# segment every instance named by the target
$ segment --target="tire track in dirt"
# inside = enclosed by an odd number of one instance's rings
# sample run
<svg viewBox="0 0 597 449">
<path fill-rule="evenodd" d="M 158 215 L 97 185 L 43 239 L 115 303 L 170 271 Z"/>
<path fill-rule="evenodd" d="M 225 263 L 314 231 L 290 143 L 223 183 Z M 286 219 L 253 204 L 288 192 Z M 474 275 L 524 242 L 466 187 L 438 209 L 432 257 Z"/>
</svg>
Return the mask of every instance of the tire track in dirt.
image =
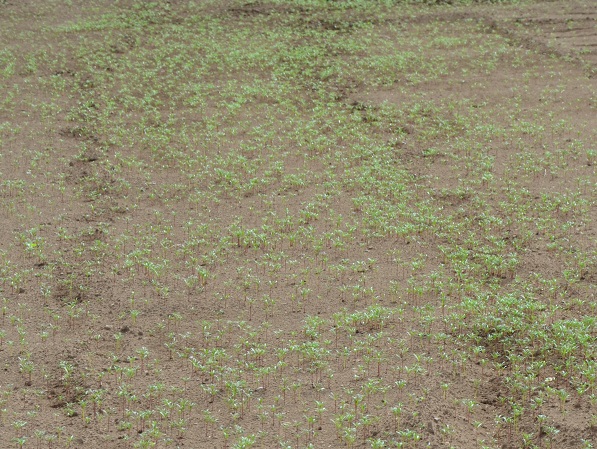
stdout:
<svg viewBox="0 0 597 449">
<path fill-rule="evenodd" d="M 494 29 L 528 48 L 555 55 L 580 64 L 590 78 L 597 74 L 597 8 L 584 1 L 571 1 L 566 2 L 542 2 L 520 15 L 513 11 L 496 18 L 489 18 L 488 23 Z"/>
</svg>

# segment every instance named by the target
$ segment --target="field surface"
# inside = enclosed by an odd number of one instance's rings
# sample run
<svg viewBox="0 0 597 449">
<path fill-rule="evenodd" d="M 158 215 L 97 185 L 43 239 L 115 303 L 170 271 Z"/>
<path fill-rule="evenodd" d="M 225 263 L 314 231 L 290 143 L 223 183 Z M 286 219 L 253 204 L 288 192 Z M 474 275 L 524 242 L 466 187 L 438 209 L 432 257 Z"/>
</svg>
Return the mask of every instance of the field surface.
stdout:
<svg viewBox="0 0 597 449">
<path fill-rule="evenodd" d="M 597 445 L 597 5 L 593 0 L 525 1 L 197 0 L 193 1 L 0 0 L 0 448 L 285 448 L 424 448 L 499 449 L 534 448 L 588 449 Z"/>
</svg>

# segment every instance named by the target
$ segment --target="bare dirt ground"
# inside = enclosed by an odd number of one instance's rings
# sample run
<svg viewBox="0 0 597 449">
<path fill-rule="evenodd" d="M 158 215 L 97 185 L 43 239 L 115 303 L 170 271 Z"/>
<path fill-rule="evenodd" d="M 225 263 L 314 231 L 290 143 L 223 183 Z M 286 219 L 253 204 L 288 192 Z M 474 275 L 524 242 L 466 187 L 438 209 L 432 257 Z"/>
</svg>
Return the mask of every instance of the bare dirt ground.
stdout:
<svg viewBox="0 0 597 449">
<path fill-rule="evenodd" d="M 518 15 L 505 18 L 505 23 L 520 32 L 521 27 L 530 31 L 529 38 L 541 45 L 554 50 L 561 55 L 577 58 L 589 70 L 594 69 L 597 59 L 595 40 L 595 28 L 596 14 L 595 5 L 590 2 L 573 2 L 555 4 L 554 6 L 547 3 L 536 5 L 523 11 Z"/>
<path fill-rule="evenodd" d="M 421 5 L 349 1 L 0 1 L 0 447 L 155 448 L 326 448 L 330 447 L 587 448 L 597 444 L 596 251 L 597 7 L 592 0 Z"/>
</svg>

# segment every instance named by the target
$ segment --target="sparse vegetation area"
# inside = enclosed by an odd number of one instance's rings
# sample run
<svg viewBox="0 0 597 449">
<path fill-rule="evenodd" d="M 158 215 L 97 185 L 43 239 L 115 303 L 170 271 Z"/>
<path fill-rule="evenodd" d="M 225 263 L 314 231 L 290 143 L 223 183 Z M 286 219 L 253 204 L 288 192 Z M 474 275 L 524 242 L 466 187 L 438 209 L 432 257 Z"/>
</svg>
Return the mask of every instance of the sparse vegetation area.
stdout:
<svg viewBox="0 0 597 449">
<path fill-rule="evenodd" d="M 421 2 L 346 0 L 188 1 L 10 1 L 0 4 L 0 446 L 22 448 L 438 448 L 591 448 L 596 443 L 597 421 L 596 83 L 593 43 L 559 44 L 537 17 L 557 10 L 572 34 L 591 12 L 590 2 Z"/>
</svg>

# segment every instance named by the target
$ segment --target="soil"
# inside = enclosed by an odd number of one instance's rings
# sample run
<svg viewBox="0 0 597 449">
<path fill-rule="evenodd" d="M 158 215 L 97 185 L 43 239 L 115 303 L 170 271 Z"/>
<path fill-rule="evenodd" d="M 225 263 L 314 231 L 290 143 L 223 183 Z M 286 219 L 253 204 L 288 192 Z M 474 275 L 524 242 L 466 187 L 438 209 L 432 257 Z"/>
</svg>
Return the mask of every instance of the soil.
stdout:
<svg viewBox="0 0 597 449">
<path fill-rule="evenodd" d="M 0 298 L 3 314 L 0 326 L 0 447 L 27 447 L 117 448 L 140 447 L 152 421 L 160 430 L 156 447 L 280 447 L 279 439 L 294 447 L 345 447 L 332 421 L 343 401 L 347 413 L 359 408 L 347 398 L 371 378 L 394 386 L 388 391 L 370 393 L 368 410 L 374 423 L 358 426 L 355 447 L 373 447 L 376 438 L 402 440 L 405 447 L 522 448 L 524 433 L 536 447 L 580 448 L 597 443 L 596 405 L 572 392 L 563 405 L 551 396 L 539 408 L 558 432 L 548 437 L 529 413 L 512 426 L 498 420 L 512 414 L 508 377 L 515 375 L 506 359 L 490 360 L 501 349 L 487 344 L 486 355 L 459 361 L 465 343 L 433 340 L 424 335 L 457 334 L 455 329 L 442 329 L 439 300 L 429 292 L 419 296 L 408 284 L 425 285 L 444 268 L 443 238 L 424 230 L 385 238 L 374 237 L 375 217 L 367 216 L 368 203 L 358 204 L 359 192 L 369 189 L 383 198 L 386 163 L 368 166 L 350 143 L 338 139 L 336 148 L 318 149 L 308 136 L 294 136 L 294 124 L 314 122 L 319 134 L 333 136 L 332 125 L 313 106 L 321 87 L 315 82 L 296 87 L 290 106 L 270 97 L 251 97 L 260 107 L 223 110 L 215 101 L 235 79 L 239 88 L 272 81 L 267 68 L 240 64 L 235 71 L 218 72 L 217 64 L 227 64 L 227 55 L 198 54 L 198 58 L 214 58 L 201 87 L 214 93 L 194 109 L 186 99 L 155 91 L 150 113 L 134 103 L 111 109 L 98 94 L 104 85 L 114 98 L 136 89 L 123 78 L 133 69 L 122 61 L 146 60 L 156 77 L 170 68 L 161 67 L 152 36 L 160 26 L 173 34 L 189 26 L 212 26 L 213 35 L 227 40 L 226 27 L 246 29 L 250 36 L 278 25 L 308 33 L 366 37 L 358 8 L 338 8 L 341 18 L 319 14 L 310 2 L 205 2 L 200 13 L 217 21 L 204 25 L 186 1 L 159 1 L 149 15 L 135 1 L 0 1 L 0 71 L 6 69 L 4 54 L 16 54 L 15 71 L 0 84 Z M 376 137 L 348 136 L 364 146 L 374 140 L 392 152 L 390 163 L 401 167 L 406 192 L 416 204 L 428 203 L 468 224 L 459 235 L 458 245 L 467 249 L 466 231 L 483 221 L 474 194 L 461 183 L 479 169 L 457 159 L 467 151 L 459 146 L 477 119 L 498 128 L 535 123 L 539 127 L 517 135 L 497 134 L 481 145 L 492 162 L 493 182 L 476 186 L 496 211 L 509 186 L 521 187 L 529 204 L 575 191 L 586 210 L 566 209 L 565 201 L 549 215 L 560 226 L 571 223 L 557 238 L 595 257 L 595 157 L 555 156 L 579 142 L 595 143 L 597 124 L 597 9 L 591 0 L 568 0 L 509 4 L 439 5 L 389 9 L 385 17 L 370 18 L 367 26 L 389 46 L 413 45 L 404 36 L 445 39 L 445 46 L 433 45 L 425 53 L 447 69 L 396 76 L 393 69 L 376 79 L 336 73 L 322 83 L 331 103 Z M 595 301 L 596 265 L 591 263 L 574 285 L 562 278 L 573 257 L 551 246 L 548 234 L 526 235 L 522 221 L 513 220 L 502 227 L 508 249 L 523 245 L 515 271 L 500 271 L 493 286 L 502 293 L 516 291 L 518 279 L 558 279 L 557 320 L 588 315 L 575 299 Z M 289 350 L 293 344 L 334 351 L 374 338 L 382 329 L 377 322 L 359 319 L 350 332 L 321 329 L 316 337 L 307 336 L 305 322 L 314 317 L 333 321 L 335 314 L 368 310 L 373 304 L 401 311 L 388 320 L 388 333 L 370 346 L 393 355 L 378 362 L 365 345 L 323 367 L 310 366 L 309 353 Z M 240 370 L 244 393 L 234 396 L 234 384 L 220 366 Z M 370 169 L 375 186 L 351 185 L 349 177 Z M 468 40 L 486 66 L 478 68 L 475 56 L 463 57 L 458 39 Z M 549 363 L 542 376 L 570 389 L 560 372 Z M 127 28 L 126 16 L 146 19 L 149 33 Z M 415 324 L 430 303 L 436 308 L 427 330 Z M 100 23 L 105 18 L 121 25 L 68 29 L 72 24 Z M 167 133 L 195 126 L 205 130 L 203 135 Z M 272 117 L 277 113 L 276 134 L 263 138 Z M 210 366 L 222 348 L 235 356 Z M 323 237 L 318 252 L 305 229 Z M 335 150 L 348 154 L 338 166 L 331 156 Z M 264 236 L 269 226 L 280 231 L 281 239 Z M 402 404 L 399 426 L 390 407 Z M 398 114 L 392 130 L 385 121 L 392 112 Z M 171 139 L 161 147 L 154 144 L 162 133 Z M 281 361 L 287 364 L 274 374 L 266 370 Z M 351 245 L 342 244 L 342 235 L 355 233 Z M 418 431 L 420 441 L 409 440 L 407 429 Z M 350 231 L 356 222 L 374 231 Z M 262 177 L 270 181 L 247 188 L 251 181 Z M 279 173 L 273 165 L 276 157 L 284 163 Z M 411 261 L 426 261 L 416 273 Z M 105 391 L 94 405 L 93 392 Z M 203 368 L 192 368 L 193 355 Z M 268 257 L 283 252 L 283 261 Z M 436 134 L 440 120 L 447 129 Z M 184 399 L 196 404 L 184 410 Z M 34 362 L 29 376 L 26 361 Z"/>
</svg>

